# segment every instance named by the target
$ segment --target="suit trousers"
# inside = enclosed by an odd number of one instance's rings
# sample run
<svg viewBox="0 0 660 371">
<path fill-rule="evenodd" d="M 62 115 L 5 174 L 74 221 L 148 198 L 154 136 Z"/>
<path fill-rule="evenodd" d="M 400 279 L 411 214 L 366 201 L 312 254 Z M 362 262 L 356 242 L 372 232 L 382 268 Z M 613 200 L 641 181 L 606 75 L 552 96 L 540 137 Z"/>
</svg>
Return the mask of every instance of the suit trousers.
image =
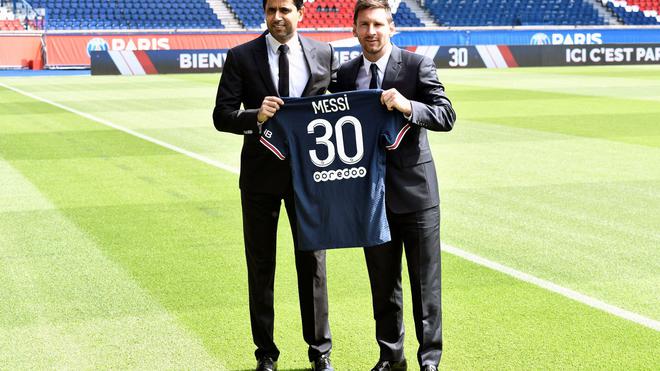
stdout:
<svg viewBox="0 0 660 371">
<path fill-rule="evenodd" d="M 410 282 L 416 335 L 419 345 L 417 354 L 419 365 L 439 365 L 442 351 L 441 283 L 441 267 L 439 226 L 440 222 L 439 205 L 431 208 L 406 214 L 395 214 L 388 210 L 388 220 L 391 232 L 392 240 L 385 244 L 364 249 L 371 286 L 374 316 L 376 324 L 376 337 L 380 350 L 380 360 L 398 361 L 404 358 L 403 346 L 404 342 L 403 303 L 401 282 L 402 260 L 402 251 L 405 250 Z"/>
<path fill-rule="evenodd" d="M 279 356 L 279 351 L 273 340 L 274 314 L 274 282 L 276 262 L 276 237 L 281 201 L 284 200 L 294 240 L 294 246 L 297 246 L 296 218 L 292 186 L 285 194 L 279 195 L 241 191 L 241 196 L 245 250 L 247 264 L 250 318 L 253 340 L 256 346 L 255 356 L 259 359 L 265 355 L 277 360 Z M 308 355 L 310 361 L 331 351 L 331 337 L 328 319 L 328 306 L 326 276 L 325 251 L 307 252 L 295 249 L 295 258 L 300 308 L 302 320 L 303 337 L 309 346 Z"/>
</svg>

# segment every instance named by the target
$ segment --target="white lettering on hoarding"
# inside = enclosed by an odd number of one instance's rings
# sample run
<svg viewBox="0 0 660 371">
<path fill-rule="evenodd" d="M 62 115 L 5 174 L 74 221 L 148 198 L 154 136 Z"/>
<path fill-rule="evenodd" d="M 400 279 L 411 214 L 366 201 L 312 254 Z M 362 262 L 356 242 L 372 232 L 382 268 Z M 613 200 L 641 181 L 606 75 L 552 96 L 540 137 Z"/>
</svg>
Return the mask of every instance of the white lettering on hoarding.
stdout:
<svg viewBox="0 0 660 371">
<path fill-rule="evenodd" d="M 226 54 L 220 53 L 212 53 L 210 54 L 209 55 L 209 64 L 211 68 L 222 67 L 225 59 L 226 58 Z"/>
<path fill-rule="evenodd" d="M 450 48 L 448 52 L 451 56 L 451 60 L 448 63 L 450 67 L 466 67 L 468 64 L 468 48 Z"/>
<path fill-rule="evenodd" d="M 209 67 L 208 60 L 208 54 L 204 53 L 205 54 L 198 54 L 198 67 L 201 68 L 207 68 Z"/>
<path fill-rule="evenodd" d="M 660 47 L 651 48 L 639 47 L 635 48 L 631 47 L 598 47 L 590 50 L 583 48 L 568 48 L 564 51 L 567 64 L 596 63 L 613 63 L 630 62 L 634 63 L 645 62 L 660 62 Z"/>
<path fill-rule="evenodd" d="M 116 51 L 125 50 L 131 51 L 138 50 L 170 50 L 169 38 L 138 38 L 134 40 L 130 38 L 113 38 L 111 41 L 111 49 Z"/>
<path fill-rule="evenodd" d="M 223 65 L 226 58 L 226 53 L 180 53 L 179 56 L 179 65 L 181 69 L 213 69 L 222 68 Z"/>
<path fill-rule="evenodd" d="M 180 54 L 179 57 L 179 67 L 182 69 L 187 69 L 192 68 L 192 55 L 190 54 Z"/>
<path fill-rule="evenodd" d="M 340 62 L 338 63 L 342 64 L 350 60 L 359 56 L 360 55 L 360 51 L 335 51 L 335 58 Z"/>
<path fill-rule="evenodd" d="M 584 63 L 586 60 L 586 51 L 585 49 L 577 48 L 572 49 L 567 47 L 566 52 L 566 62 L 570 64 L 571 63 Z"/>
<path fill-rule="evenodd" d="M 636 57 L 637 61 L 646 61 L 644 62 L 653 61 L 660 62 L 660 47 L 657 47 L 653 48 L 637 48 L 636 51 Z"/>
<path fill-rule="evenodd" d="M 558 45 L 575 45 L 598 44 L 602 44 L 601 33 L 576 33 L 563 35 L 563 34 L 556 33 L 552 35 L 553 44 Z"/>
</svg>

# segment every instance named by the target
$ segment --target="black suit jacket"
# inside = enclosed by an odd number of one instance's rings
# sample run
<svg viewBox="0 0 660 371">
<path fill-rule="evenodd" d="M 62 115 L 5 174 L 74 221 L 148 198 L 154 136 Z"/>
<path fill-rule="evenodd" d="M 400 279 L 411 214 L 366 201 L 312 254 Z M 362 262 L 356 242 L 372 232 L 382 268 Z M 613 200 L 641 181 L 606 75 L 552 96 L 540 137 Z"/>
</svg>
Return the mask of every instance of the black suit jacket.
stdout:
<svg viewBox="0 0 660 371">
<path fill-rule="evenodd" d="M 427 137 L 427 130 L 438 131 L 448 131 L 452 129 L 456 117 L 450 101 L 445 95 L 443 85 L 438 81 L 435 64 L 428 58 L 393 46 L 381 86 L 383 90 L 395 88 L 412 102 L 411 130 L 407 133 L 399 147 L 393 151 L 388 151 L 386 177 L 386 204 L 391 211 L 397 213 L 407 213 L 426 209 L 439 204 L 439 195 L 436 171 Z M 359 56 L 343 64 L 337 74 L 337 81 L 331 87 L 332 92 L 357 90 L 356 82 L 359 69 L 363 63 L 363 57 Z"/>
<path fill-rule="evenodd" d="M 291 176 L 288 161 L 279 160 L 259 142 L 259 129 L 257 123 L 257 114 L 265 96 L 278 96 L 277 89 L 273 82 L 268 61 L 267 42 L 264 33 L 256 39 L 232 48 L 228 51 L 217 93 L 213 117 L 216 130 L 244 135 L 244 142 L 241 154 L 241 167 L 239 185 L 242 190 L 274 194 L 280 194 L 290 186 Z M 331 75 L 337 71 L 337 64 L 332 47 L 326 43 L 299 36 L 310 75 L 302 96 L 310 96 L 324 94 L 331 81 Z"/>
</svg>

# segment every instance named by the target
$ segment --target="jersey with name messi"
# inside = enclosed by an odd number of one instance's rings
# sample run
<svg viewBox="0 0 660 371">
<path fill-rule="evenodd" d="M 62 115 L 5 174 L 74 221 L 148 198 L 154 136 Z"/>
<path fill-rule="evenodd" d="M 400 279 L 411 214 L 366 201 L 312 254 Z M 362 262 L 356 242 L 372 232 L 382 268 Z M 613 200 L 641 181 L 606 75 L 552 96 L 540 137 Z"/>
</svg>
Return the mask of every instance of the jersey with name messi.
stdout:
<svg viewBox="0 0 660 371">
<path fill-rule="evenodd" d="M 291 164 L 297 219 L 298 248 L 302 250 L 315 250 L 345 247 L 374 246 L 390 240 L 390 232 L 386 217 L 384 192 L 386 150 L 395 150 L 409 128 L 400 112 L 387 110 L 380 102 L 381 90 L 364 90 L 358 91 L 313 97 L 284 99 L 285 103 L 274 116 L 264 124 L 260 141 L 278 157 L 283 160 L 288 157 Z"/>
</svg>

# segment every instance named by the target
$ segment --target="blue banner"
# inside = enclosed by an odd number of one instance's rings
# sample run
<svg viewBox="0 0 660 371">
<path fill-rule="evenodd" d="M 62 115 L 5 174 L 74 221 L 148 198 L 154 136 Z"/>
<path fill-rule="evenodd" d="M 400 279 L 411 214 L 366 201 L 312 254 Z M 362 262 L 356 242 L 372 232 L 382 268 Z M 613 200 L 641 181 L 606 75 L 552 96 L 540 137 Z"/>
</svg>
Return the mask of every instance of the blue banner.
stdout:
<svg viewBox="0 0 660 371">
<path fill-rule="evenodd" d="M 533 30 L 519 30 L 515 29 L 493 30 L 461 30 L 417 31 L 402 31 L 393 36 L 392 40 L 398 46 L 422 46 L 429 45 L 452 46 L 489 45 L 590 45 L 607 44 L 660 43 L 660 28 L 623 28 L 619 29 L 605 28 L 555 29 L 544 29 Z"/>
<path fill-rule="evenodd" d="M 438 68 L 501 68 L 539 66 L 608 65 L 660 64 L 660 43 L 650 44 L 630 43 L 632 44 L 550 45 L 504 45 L 448 46 L 432 45 L 406 46 L 407 50 L 427 57 L 434 61 Z M 200 50 L 114 51 L 104 50 L 91 52 L 91 75 L 134 75 L 180 73 L 221 73 L 227 54 L 227 49 L 205 50 Z M 343 47 L 335 49 L 335 56 L 342 63 L 359 56 L 361 52 L 360 47 Z"/>
</svg>

